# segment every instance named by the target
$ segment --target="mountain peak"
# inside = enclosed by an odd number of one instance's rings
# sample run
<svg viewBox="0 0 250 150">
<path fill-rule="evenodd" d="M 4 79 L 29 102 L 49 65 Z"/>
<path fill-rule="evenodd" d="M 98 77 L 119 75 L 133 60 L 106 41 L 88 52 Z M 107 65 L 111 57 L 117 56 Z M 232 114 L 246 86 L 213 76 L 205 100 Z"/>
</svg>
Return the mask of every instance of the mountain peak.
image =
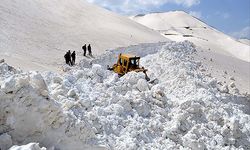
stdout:
<svg viewBox="0 0 250 150">
<path fill-rule="evenodd" d="M 196 45 L 205 49 L 212 49 L 217 52 L 232 56 L 248 62 L 250 61 L 250 55 L 249 46 L 241 43 L 235 40 L 229 36 L 223 33 L 208 25 L 204 22 L 198 19 L 183 11 L 170 11 L 172 12 L 152 13 L 135 17 L 130 17 L 135 21 L 145 26 L 155 30 L 161 33 L 166 37 L 171 40 L 176 41 L 188 40 L 192 42 Z M 238 50 L 242 50 L 239 52 Z"/>
</svg>

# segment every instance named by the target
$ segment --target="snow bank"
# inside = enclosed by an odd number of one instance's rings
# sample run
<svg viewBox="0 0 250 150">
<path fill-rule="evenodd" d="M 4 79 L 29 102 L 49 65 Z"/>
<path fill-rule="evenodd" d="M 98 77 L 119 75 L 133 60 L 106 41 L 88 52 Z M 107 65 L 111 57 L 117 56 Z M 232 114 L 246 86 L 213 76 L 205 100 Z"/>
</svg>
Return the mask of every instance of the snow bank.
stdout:
<svg viewBox="0 0 250 150">
<path fill-rule="evenodd" d="M 4 149 L 10 145 L 9 143 L 18 144 L 22 144 L 36 141 L 47 147 L 54 147 L 60 149 L 81 149 L 83 148 L 88 149 L 98 147 L 96 146 L 89 146 L 92 144 L 91 140 L 95 138 L 95 135 L 91 128 L 90 124 L 84 120 L 79 120 L 75 115 L 70 112 L 68 112 L 66 107 L 67 103 L 60 103 L 49 97 L 54 97 L 49 93 L 47 84 L 41 74 L 37 72 L 26 72 L 16 73 L 4 68 L 10 68 L 5 64 L 1 64 L 1 70 L 5 70 L 1 75 L 0 108 L 1 114 L 0 118 L 1 124 L 0 132 L 8 135 L 0 137 L 2 142 L 2 138 L 6 139 L 5 144 L 1 145 Z M 38 149 L 37 145 L 31 146 L 31 149 Z M 9 136 L 12 138 L 7 138 Z"/>
<path fill-rule="evenodd" d="M 105 65 L 93 64 L 86 68 L 83 64 L 77 69 L 73 69 L 62 75 L 53 73 L 23 72 L 14 73 L 8 70 L 1 74 L 0 110 L 1 132 L 7 134 L 0 141 L 6 141 L 6 148 L 11 144 L 26 144 L 31 142 L 40 143 L 41 147 L 60 149 L 104 148 L 109 149 L 221 149 L 249 149 L 250 141 L 250 99 L 239 94 L 224 93 L 220 92 L 221 85 L 217 84 L 217 80 L 203 74 L 200 70 L 201 63 L 193 61 L 192 55 L 196 52 L 194 45 L 187 41 L 179 43 L 170 43 L 166 44 L 154 54 L 142 58 L 142 65 L 149 70 L 148 74 L 151 79 L 157 78 L 158 82 L 152 84 L 145 81 L 143 73 L 131 72 L 120 78 L 112 72 L 106 70 Z M 6 65 L 2 63 L 0 71 Z"/>
<path fill-rule="evenodd" d="M 92 60 L 87 60 L 85 59 L 80 61 L 79 66 L 81 66 L 83 68 L 87 68 L 91 67 L 92 64 L 99 64 L 103 66 L 104 67 L 111 66 L 115 63 L 117 62 L 117 57 L 118 57 L 120 53 L 128 53 L 133 54 L 137 56 L 143 57 L 147 55 L 157 53 L 161 47 L 170 42 L 159 42 L 157 43 L 147 43 L 136 45 L 132 45 L 128 47 L 122 47 L 114 49 L 107 50 L 106 53 L 103 54 Z"/>
<path fill-rule="evenodd" d="M 13 146 L 8 150 L 46 150 L 46 148 L 42 147 L 44 148 L 40 148 L 38 143 L 31 143 L 26 145 L 20 146 Z"/>
</svg>

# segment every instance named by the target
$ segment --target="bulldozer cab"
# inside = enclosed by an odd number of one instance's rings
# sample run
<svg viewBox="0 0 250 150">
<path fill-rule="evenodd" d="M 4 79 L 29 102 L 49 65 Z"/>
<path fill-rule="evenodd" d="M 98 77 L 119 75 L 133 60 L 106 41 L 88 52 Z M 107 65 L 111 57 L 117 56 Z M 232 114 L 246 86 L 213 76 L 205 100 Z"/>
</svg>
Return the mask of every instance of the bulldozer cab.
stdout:
<svg viewBox="0 0 250 150">
<path fill-rule="evenodd" d="M 140 57 L 134 55 L 128 54 L 119 54 L 119 56 L 116 65 L 115 63 L 111 69 L 108 65 L 108 70 L 111 70 L 118 74 L 120 76 L 122 76 L 127 73 L 131 71 L 139 72 L 143 72 L 145 74 L 145 78 L 148 82 L 150 79 L 147 75 L 147 69 L 146 69 L 143 67 L 140 68 L 139 64 L 140 58 Z"/>
<path fill-rule="evenodd" d="M 135 56 L 130 54 L 120 54 L 118 60 L 118 61 L 115 67 L 114 66 L 114 71 L 120 75 L 123 75 L 130 71 L 131 71 L 135 70 L 139 68 L 139 63 L 140 57 Z"/>
</svg>

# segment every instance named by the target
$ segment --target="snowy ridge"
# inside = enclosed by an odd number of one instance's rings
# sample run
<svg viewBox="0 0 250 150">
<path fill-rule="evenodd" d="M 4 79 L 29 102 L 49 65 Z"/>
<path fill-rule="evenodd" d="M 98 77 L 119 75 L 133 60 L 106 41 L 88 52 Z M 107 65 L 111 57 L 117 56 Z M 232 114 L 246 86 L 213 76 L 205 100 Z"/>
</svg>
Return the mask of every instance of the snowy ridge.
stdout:
<svg viewBox="0 0 250 150">
<path fill-rule="evenodd" d="M 0 80 L 1 86 L 0 98 L 1 122 L 1 133 L 5 133 L 0 136 L 0 142 L 7 141 L 0 145 L 8 148 L 15 144 L 26 144 L 30 142 L 39 142 L 41 147 L 60 149 L 79 149 L 83 147 L 91 148 L 94 144 L 96 148 L 113 149 L 225 149 L 250 149 L 250 102 L 249 97 L 240 94 L 235 86 L 220 85 L 216 80 L 203 73 L 200 62 L 195 62 L 192 55 L 196 53 L 196 49 L 192 43 L 186 41 L 178 43 L 173 42 L 164 44 L 155 52 L 142 58 L 141 64 L 148 69 L 150 78 L 157 78 L 158 82 L 151 84 L 144 79 L 144 74 L 131 72 L 120 78 L 100 65 L 94 64 L 87 68 L 83 65 L 69 71 L 63 75 L 47 72 L 41 74 L 36 72 L 23 72 L 9 67 L 3 62 L 0 66 L 1 76 Z M 138 51 L 143 51 L 138 47 Z"/>
<path fill-rule="evenodd" d="M 239 39 L 238 41 L 244 44 L 246 44 L 250 46 L 250 40 L 248 39 Z"/>
<path fill-rule="evenodd" d="M 200 47 L 205 50 L 210 50 L 222 54 L 234 57 L 245 61 L 250 62 L 250 46 L 242 43 L 225 34 L 206 24 L 200 20 L 184 12 L 180 11 L 172 11 L 174 12 L 158 13 L 152 13 L 141 16 L 135 16 L 129 18 L 145 26 L 158 31 L 167 38 L 171 40 L 179 42 L 187 40 L 192 42 L 196 45 Z"/>
</svg>

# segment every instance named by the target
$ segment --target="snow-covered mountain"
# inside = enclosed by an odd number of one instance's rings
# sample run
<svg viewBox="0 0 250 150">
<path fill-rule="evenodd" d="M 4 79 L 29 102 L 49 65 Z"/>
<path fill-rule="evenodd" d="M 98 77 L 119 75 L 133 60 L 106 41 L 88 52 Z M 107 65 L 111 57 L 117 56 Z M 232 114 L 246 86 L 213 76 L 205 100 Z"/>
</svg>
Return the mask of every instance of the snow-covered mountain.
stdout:
<svg viewBox="0 0 250 150">
<path fill-rule="evenodd" d="M 106 49 L 132 45 L 133 44 L 155 42 L 167 40 L 156 32 L 141 25 L 125 17 L 118 15 L 107 10 L 88 3 L 84 0 L 24 0 L 20 1 L 16 0 L 1 0 L 0 7 L 0 58 L 4 58 L 9 64 L 28 70 L 53 70 L 65 61 L 63 59 L 64 54 L 68 49 L 75 50 L 78 54 L 82 51 L 81 48 L 84 43 L 92 43 L 93 53 L 98 54 L 104 53 Z"/>
<path fill-rule="evenodd" d="M 228 36 L 212 27 L 206 24 L 200 20 L 182 11 L 173 11 L 175 12 L 157 13 L 153 13 L 145 15 L 139 15 L 131 17 L 130 18 L 135 21 L 160 32 L 166 37 L 172 40 L 177 41 L 189 40 L 201 48 L 206 50 L 210 50 L 215 52 L 238 58 L 245 61 L 250 62 L 250 49 L 249 45 L 241 43 L 229 36 Z"/>
<path fill-rule="evenodd" d="M 0 59 L 0 150 L 21 150 L 57 150 L 80 150 L 84 149 L 88 150 L 153 149 L 191 149 L 195 150 L 222 149 L 236 150 L 241 149 L 250 149 L 250 99 L 249 62 L 245 61 L 247 56 L 246 45 L 236 41 L 202 22 L 182 12 L 170 12 L 168 17 L 167 13 L 133 17 L 152 25 L 155 31 L 126 18 L 120 16 L 80 0 L 23 0 L 2 0 L 0 4 L 0 57 L 7 59 L 7 64 Z M 147 82 L 143 73 L 130 72 L 121 77 L 112 71 L 106 69 L 107 65 L 113 65 L 119 53 L 131 53 L 141 57 L 140 65 L 146 67 L 148 76 L 153 80 Z M 81 61 L 74 66 L 63 65 L 63 55 L 67 49 L 76 50 L 80 55 L 82 43 L 92 43 L 96 57 L 89 59 L 78 56 Z M 28 69 L 53 70 L 60 65 L 64 72 L 50 71 L 25 71 L 8 65 L 8 63 Z M 246 55 L 236 54 L 232 48 L 241 49 Z M 165 42 L 157 42 L 168 40 L 164 36 L 177 41 L 190 40 L 182 42 L 169 41 Z M 130 47 L 121 47 L 106 51 L 107 48 L 128 45 Z M 142 42 L 148 42 L 143 44 L 131 45 Z"/>
<path fill-rule="evenodd" d="M 239 39 L 238 41 L 242 43 L 246 44 L 250 46 L 250 40 L 248 39 Z"/>
</svg>

